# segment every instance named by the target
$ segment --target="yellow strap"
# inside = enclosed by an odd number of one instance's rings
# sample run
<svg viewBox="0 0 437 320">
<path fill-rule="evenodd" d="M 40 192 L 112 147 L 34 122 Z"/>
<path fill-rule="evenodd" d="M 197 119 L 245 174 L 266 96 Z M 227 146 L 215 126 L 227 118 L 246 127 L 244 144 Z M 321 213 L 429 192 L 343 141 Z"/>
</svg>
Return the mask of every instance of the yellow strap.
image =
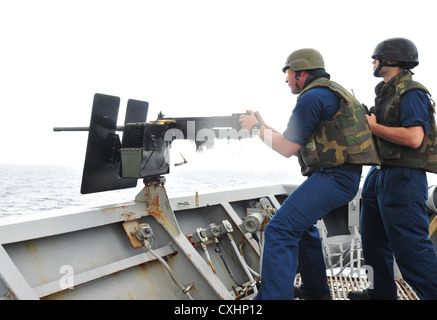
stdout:
<svg viewBox="0 0 437 320">
<path fill-rule="evenodd" d="M 429 227 L 429 238 L 433 238 L 432 237 L 436 231 L 437 229 L 437 215 L 432 221 Z"/>
</svg>

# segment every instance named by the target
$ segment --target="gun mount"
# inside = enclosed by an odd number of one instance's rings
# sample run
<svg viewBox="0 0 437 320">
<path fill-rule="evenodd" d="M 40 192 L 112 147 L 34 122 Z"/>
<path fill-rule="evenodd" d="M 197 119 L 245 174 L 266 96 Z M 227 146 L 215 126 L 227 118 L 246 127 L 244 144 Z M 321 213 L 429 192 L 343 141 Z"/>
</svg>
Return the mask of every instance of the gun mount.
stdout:
<svg viewBox="0 0 437 320">
<path fill-rule="evenodd" d="M 120 98 L 113 96 L 101 94 L 95 94 L 93 104 L 90 125 L 89 127 L 54 127 L 53 131 L 89 131 L 82 179 L 81 193 L 84 194 L 135 187 L 138 179 L 143 178 L 146 184 L 159 179 L 161 175 L 170 173 L 169 159 L 170 155 L 169 148 L 174 139 L 187 139 L 195 141 L 197 151 L 202 151 L 203 147 L 212 148 L 215 138 L 238 139 L 247 138 L 251 136 L 248 130 L 241 129 L 238 119 L 241 114 L 233 114 L 229 116 L 207 117 L 165 118 L 161 112 L 156 121 L 146 122 L 149 103 L 144 101 L 129 99 L 127 105 L 124 126 L 117 126 L 117 122 Z M 122 140 L 117 132 L 123 132 Z"/>
</svg>

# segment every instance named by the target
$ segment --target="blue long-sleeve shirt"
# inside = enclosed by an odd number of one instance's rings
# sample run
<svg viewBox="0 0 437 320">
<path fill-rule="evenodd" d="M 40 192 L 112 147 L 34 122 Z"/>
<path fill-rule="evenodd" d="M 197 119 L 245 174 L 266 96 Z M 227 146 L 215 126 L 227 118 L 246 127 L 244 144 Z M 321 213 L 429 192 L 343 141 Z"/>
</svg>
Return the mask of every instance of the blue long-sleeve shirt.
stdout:
<svg viewBox="0 0 437 320">
<path fill-rule="evenodd" d="M 422 90 L 412 90 L 405 93 L 402 97 L 400 108 L 400 120 L 403 127 L 422 126 L 426 134 L 430 130 L 429 123 L 430 119 L 428 111 L 429 96 Z"/>
<path fill-rule="evenodd" d="M 286 129 L 283 133 L 283 136 L 290 141 L 301 145 L 305 144 L 319 122 L 332 120 L 332 117 L 338 112 L 339 106 L 339 99 L 329 88 L 313 88 L 313 89 L 306 91 L 298 100 L 290 118 Z"/>
</svg>

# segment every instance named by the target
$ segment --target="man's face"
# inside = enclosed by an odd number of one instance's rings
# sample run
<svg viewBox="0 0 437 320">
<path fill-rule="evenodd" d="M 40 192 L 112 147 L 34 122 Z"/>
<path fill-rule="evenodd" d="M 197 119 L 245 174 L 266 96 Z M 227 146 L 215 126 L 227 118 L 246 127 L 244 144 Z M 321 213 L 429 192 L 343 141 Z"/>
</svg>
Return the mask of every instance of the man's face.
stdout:
<svg viewBox="0 0 437 320">
<path fill-rule="evenodd" d="M 373 65 L 373 71 L 375 74 L 375 70 L 380 66 L 382 61 L 383 61 L 390 65 L 391 64 L 396 64 L 396 62 L 394 61 L 388 61 L 381 59 L 383 60 L 378 59 L 374 59 L 372 63 Z M 374 75 L 376 76 L 383 77 L 388 74 L 389 70 L 390 72 L 390 67 L 385 66 L 381 66 L 383 67 L 379 70 L 378 75 Z"/>
<path fill-rule="evenodd" d="M 299 74 L 296 80 L 296 72 L 290 69 L 286 69 L 286 78 L 285 82 L 287 83 L 290 88 L 292 93 L 295 94 L 299 94 L 300 91 L 306 79 L 306 76 L 303 76 L 302 72 L 299 72 Z"/>
<path fill-rule="evenodd" d="M 372 63 L 373 63 L 373 72 L 375 72 L 375 71 L 378 67 L 380 65 L 380 61 L 376 59 L 374 59 Z"/>
</svg>

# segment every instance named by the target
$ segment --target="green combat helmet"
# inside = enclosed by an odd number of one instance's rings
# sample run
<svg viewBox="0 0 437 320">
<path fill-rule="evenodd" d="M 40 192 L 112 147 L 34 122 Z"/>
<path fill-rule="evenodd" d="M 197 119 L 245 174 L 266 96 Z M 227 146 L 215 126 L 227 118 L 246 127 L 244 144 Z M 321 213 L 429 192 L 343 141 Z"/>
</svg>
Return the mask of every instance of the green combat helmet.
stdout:
<svg viewBox="0 0 437 320">
<path fill-rule="evenodd" d="M 289 68 L 294 71 L 310 70 L 317 69 L 325 69 L 324 61 L 322 56 L 317 50 L 309 48 L 303 48 L 305 49 L 300 49 L 293 52 L 289 55 L 286 61 L 285 66 L 282 70 L 284 72 Z"/>
</svg>

